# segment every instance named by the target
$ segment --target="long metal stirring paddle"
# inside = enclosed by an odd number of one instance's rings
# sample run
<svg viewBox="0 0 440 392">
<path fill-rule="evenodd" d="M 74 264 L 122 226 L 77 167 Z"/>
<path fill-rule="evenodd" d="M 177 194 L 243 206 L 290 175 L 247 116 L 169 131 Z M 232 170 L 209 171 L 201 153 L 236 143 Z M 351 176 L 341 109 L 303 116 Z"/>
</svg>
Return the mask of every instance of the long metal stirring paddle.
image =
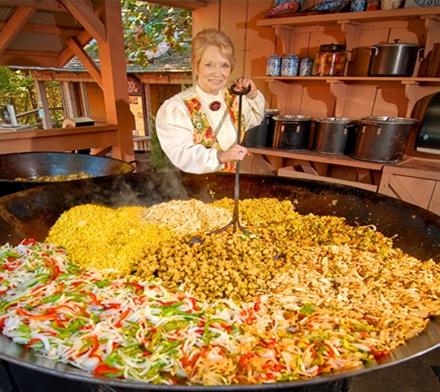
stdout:
<svg viewBox="0 0 440 392">
<path fill-rule="evenodd" d="M 234 234 L 237 230 L 237 228 L 246 235 L 250 236 L 252 234 L 247 230 L 240 224 L 239 213 L 239 204 L 240 182 L 240 161 L 237 161 L 235 168 L 234 196 L 234 207 L 232 220 L 226 225 L 218 229 L 211 231 L 205 234 L 208 235 L 220 233 L 226 230 L 232 226 Z M 231 88 L 231 92 L 239 97 L 238 118 L 238 124 L 236 144 L 239 144 L 241 141 L 242 129 L 242 97 L 250 91 L 251 87 L 249 86 L 241 90 L 237 90 L 235 84 Z M 189 242 L 190 244 L 201 243 L 204 241 L 198 237 L 192 237 Z"/>
</svg>

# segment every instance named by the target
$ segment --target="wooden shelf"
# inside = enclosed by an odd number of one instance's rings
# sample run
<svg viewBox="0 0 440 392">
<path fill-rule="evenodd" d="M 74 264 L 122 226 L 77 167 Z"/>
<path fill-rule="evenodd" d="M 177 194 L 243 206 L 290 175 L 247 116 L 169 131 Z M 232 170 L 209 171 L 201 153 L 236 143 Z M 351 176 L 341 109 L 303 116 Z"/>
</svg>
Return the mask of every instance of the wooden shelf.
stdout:
<svg viewBox="0 0 440 392">
<path fill-rule="evenodd" d="M 359 76 L 288 76 L 281 76 L 277 77 L 263 76 L 257 76 L 253 79 L 260 80 L 264 80 L 269 82 L 273 81 L 292 82 L 296 82 L 319 81 L 331 83 L 344 82 L 342 83 L 359 82 L 365 82 L 370 83 L 385 82 L 405 84 L 440 84 L 440 78 L 432 77 L 381 77 Z"/>
<path fill-rule="evenodd" d="M 310 151 L 298 151 L 284 150 L 273 148 L 262 148 L 248 147 L 249 152 L 253 154 L 266 155 L 287 158 L 302 160 L 307 160 L 324 163 L 366 169 L 380 171 L 386 163 L 369 162 L 355 159 L 345 155 L 336 155 L 326 154 Z"/>
<path fill-rule="evenodd" d="M 289 26 L 321 25 L 334 23 L 341 24 L 345 22 L 355 22 L 359 23 L 364 22 L 369 22 L 385 20 L 406 20 L 417 19 L 425 16 L 436 15 L 440 14 L 440 7 L 415 7 L 393 10 L 384 10 L 357 12 L 334 13 L 314 15 L 302 15 L 288 17 L 264 19 L 257 22 L 258 26 L 276 27 Z"/>
<path fill-rule="evenodd" d="M 350 186 L 370 191 L 377 192 L 378 188 L 378 185 L 362 183 L 361 182 L 344 180 L 325 176 L 321 176 L 313 175 L 296 171 L 290 168 L 282 168 L 277 171 L 277 175 L 283 177 L 295 178 L 313 180 L 323 181 L 338 184 Z"/>
<path fill-rule="evenodd" d="M 35 151 L 65 151 L 89 148 L 106 148 L 115 146 L 117 143 L 117 125 L 106 124 L 102 125 L 83 127 L 57 128 L 39 130 L 41 129 L 26 130 L 6 132 L 0 134 L 0 154 L 9 153 Z"/>
</svg>

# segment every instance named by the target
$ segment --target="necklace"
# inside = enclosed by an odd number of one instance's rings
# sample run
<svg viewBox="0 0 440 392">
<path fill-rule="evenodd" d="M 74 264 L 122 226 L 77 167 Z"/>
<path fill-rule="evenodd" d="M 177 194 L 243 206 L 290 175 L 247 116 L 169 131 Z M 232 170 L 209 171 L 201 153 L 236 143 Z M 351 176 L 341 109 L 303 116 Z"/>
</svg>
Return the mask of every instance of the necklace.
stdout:
<svg viewBox="0 0 440 392">
<path fill-rule="evenodd" d="M 216 111 L 220 109 L 221 105 L 222 104 L 218 101 L 213 101 L 213 102 L 209 104 L 209 109 L 213 111 Z"/>
</svg>

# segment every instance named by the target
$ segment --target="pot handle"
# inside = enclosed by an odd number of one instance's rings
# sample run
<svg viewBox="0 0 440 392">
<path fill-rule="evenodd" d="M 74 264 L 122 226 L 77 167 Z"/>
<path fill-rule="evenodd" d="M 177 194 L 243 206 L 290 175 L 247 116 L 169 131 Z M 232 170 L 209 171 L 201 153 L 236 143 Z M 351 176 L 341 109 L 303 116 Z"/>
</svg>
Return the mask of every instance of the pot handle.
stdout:
<svg viewBox="0 0 440 392">
<path fill-rule="evenodd" d="M 365 121 L 361 124 L 363 125 L 362 129 L 362 133 L 364 133 L 365 130 L 367 125 L 376 127 L 377 128 L 376 135 L 379 135 L 382 131 L 382 130 L 381 126 L 376 123 L 367 121 Z"/>
<path fill-rule="evenodd" d="M 425 52 L 425 48 L 421 47 L 423 48 L 419 48 L 418 51 L 418 60 L 421 61 L 424 59 Z"/>
<path fill-rule="evenodd" d="M 372 46 L 369 48 L 372 52 L 372 55 L 377 56 L 379 51 L 379 48 L 376 46 Z"/>
</svg>

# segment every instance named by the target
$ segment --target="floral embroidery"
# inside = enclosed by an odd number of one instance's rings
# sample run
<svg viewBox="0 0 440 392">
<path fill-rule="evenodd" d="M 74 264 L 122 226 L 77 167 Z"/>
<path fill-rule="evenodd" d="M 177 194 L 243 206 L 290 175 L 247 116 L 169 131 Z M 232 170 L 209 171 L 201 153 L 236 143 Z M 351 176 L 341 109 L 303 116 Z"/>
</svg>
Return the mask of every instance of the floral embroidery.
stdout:
<svg viewBox="0 0 440 392">
<path fill-rule="evenodd" d="M 194 129 L 193 134 L 193 139 L 194 143 L 203 145 L 208 148 L 214 148 L 220 151 L 222 151 L 218 143 L 216 135 L 211 126 L 205 112 L 201 110 L 201 102 L 197 96 L 192 96 L 191 98 L 184 100 L 184 102 L 189 112 Z M 236 129 L 238 126 L 237 122 L 238 114 L 238 101 L 235 96 L 232 96 L 226 89 L 224 96 L 225 102 L 232 122 Z M 233 172 L 235 167 L 234 163 L 226 163 L 223 171 Z"/>
</svg>

